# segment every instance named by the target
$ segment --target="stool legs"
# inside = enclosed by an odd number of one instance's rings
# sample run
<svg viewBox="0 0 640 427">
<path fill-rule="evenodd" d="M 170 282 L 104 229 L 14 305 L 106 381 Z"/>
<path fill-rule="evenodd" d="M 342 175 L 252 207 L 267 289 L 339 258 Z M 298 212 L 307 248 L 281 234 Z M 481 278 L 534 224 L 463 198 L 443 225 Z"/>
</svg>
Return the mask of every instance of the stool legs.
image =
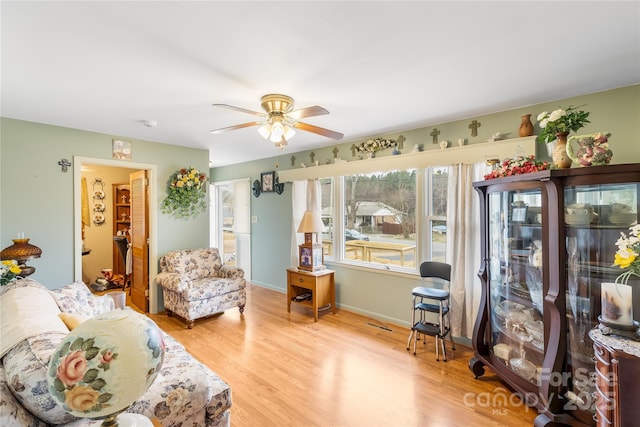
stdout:
<svg viewBox="0 0 640 427">
<path fill-rule="evenodd" d="M 432 335 L 431 331 L 427 334 L 434 336 L 435 342 L 436 361 L 440 360 L 440 347 L 442 351 L 443 361 L 447 362 L 446 345 L 445 341 L 448 334 L 452 345 L 452 350 L 455 350 L 455 344 L 451 334 L 448 313 L 445 316 L 444 300 L 440 300 L 438 310 L 438 325 L 432 325 L 438 328 Z M 414 295 L 412 299 L 412 315 L 411 328 L 407 343 L 406 349 L 410 351 L 411 342 L 413 338 L 413 354 L 416 355 L 417 342 L 420 338 L 421 330 L 417 328 L 425 322 L 425 317 L 424 310 L 418 308 L 418 300 L 419 296 Z M 416 310 L 420 311 L 419 319 L 416 322 Z M 422 332 L 424 344 L 426 344 L 426 333 Z M 422 303 L 423 299 L 421 297 L 419 303 Z"/>
</svg>

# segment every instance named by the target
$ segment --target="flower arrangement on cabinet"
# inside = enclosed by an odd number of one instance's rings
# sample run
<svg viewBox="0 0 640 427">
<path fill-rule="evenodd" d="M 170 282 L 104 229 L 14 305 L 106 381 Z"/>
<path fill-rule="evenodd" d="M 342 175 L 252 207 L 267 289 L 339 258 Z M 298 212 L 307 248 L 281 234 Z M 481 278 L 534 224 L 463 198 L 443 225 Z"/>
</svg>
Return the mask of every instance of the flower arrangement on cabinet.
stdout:
<svg viewBox="0 0 640 427">
<path fill-rule="evenodd" d="M 0 286 L 6 285 L 12 281 L 16 279 L 16 277 L 20 274 L 21 270 L 16 261 L 14 260 L 3 260 L 0 265 Z"/>
<path fill-rule="evenodd" d="M 539 142 L 548 143 L 556 139 L 557 133 L 564 133 L 575 132 L 589 123 L 588 117 L 590 113 L 588 112 L 577 110 L 577 107 L 571 106 L 565 108 L 560 108 L 551 112 L 544 111 L 537 116 L 540 128 L 540 132 L 536 139 Z"/>
<path fill-rule="evenodd" d="M 549 168 L 549 163 L 546 161 L 540 161 L 536 160 L 534 154 L 527 157 L 520 157 L 508 158 L 499 163 L 499 166 L 494 169 L 488 174 L 484 175 L 485 180 L 523 174 L 545 170 Z"/>
<path fill-rule="evenodd" d="M 616 283 L 621 283 L 626 284 L 631 276 L 635 276 L 640 277 L 640 224 L 635 225 L 630 227 L 627 235 L 620 233 L 621 235 L 615 244 L 618 248 L 615 255 L 614 264 L 618 266 L 625 271 L 616 278 Z"/>
<path fill-rule="evenodd" d="M 381 150 L 398 146 L 397 145 L 397 141 L 389 139 L 379 138 L 374 138 L 363 142 L 355 148 L 359 152 L 374 153 Z"/>
<path fill-rule="evenodd" d="M 162 203 L 161 210 L 164 213 L 171 214 L 178 218 L 187 218 L 195 216 L 206 209 L 206 175 L 193 167 L 188 167 L 190 168 L 177 170 L 171 177 L 168 184 L 167 196 Z"/>
</svg>

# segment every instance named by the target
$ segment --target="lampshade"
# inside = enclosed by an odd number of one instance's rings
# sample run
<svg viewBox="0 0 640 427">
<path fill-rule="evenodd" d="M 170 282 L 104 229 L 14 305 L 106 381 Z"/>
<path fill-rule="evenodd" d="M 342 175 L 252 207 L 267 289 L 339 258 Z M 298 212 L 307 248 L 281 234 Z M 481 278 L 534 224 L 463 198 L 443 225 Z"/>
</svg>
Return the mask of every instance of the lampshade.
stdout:
<svg viewBox="0 0 640 427">
<path fill-rule="evenodd" d="M 32 258 L 41 258 L 42 250 L 38 247 L 29 243 L 30 238 L 20 238 L 16 239 L 13 239 L 14 244 L 4 249 L 0 253 L 0 260 L 16 260 L 21 270 L 20 276 L 25 277 L 35 272 L 35 267 L 27 266 L 26 261 Z"/>
<path fill-rule="evenodd" d="M 325 227 L 319 214 L 315 211 L 305 211 L 305 212 L 297 230 L 298 232 L 303 233 L 316 233 L 325 231 Z"/>
<path fill-rule="evenodd" d="M 131 417 L 118 417 L 119 413 L 124 411 L 146 391 L 159 373 L 163 360 L 165 346 L 160 329 L 151 319 L 130 309 L 108 311 L 80 324 L 62 341 L 51 357 L 47 378 L 51 396 L 65 411 L 77 417 L 86 418 L 105 418 L 103 425 L 115 426 Z"/>
</svg>

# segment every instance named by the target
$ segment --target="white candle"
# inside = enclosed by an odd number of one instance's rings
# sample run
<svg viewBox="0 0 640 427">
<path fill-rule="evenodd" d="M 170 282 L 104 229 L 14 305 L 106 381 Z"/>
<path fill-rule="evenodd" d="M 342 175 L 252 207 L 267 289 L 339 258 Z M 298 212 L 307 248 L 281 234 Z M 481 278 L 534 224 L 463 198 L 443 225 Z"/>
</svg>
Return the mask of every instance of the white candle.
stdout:
<svg viewBox="0 0 640 427">
<path fill-rule="evenodd" d="M 605 322 L 627 326 L 633 325 L 632 291 L 632 287 L 628 285 L 605 282 L 601 284 L 601 289 L 602 317 Z"/>
</svg>

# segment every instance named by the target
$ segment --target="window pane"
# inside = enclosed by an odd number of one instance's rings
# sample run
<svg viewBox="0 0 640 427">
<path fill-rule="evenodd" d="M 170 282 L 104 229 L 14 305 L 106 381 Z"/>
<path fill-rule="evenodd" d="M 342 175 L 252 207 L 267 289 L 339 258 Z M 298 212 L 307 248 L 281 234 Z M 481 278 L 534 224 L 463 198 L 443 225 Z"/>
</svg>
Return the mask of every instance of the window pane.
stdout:
<svg viewBox="0 0 640 427">
<path fill-rule="evenodd" d="M 333 218 L 334 214 L 333 201 L 333 182 L 332 178 L 320 178 L 321 198 L 321 217 L 326 229 L 322 235 L 323 251 L 325 257 L 332 257 L 334 252 L 333 247 Z"/>
<path fill-rule="evenodd" d="M 356 175 L 345 177 L 344 202 L 345 209 L 344 228 L 344 258 L 360 262 L 397 267 L 415 268 L 416 244 L 415 228 L 416 184 L 416 170 L 394 171 L 383 173 Z"/>
<path fill-rule="evenodd" d="M 447 205 L 448 183 L 448 168 L 444 167 L 427 168 L 427 175 L 426 195 L 425 199 L 427 203 L 425 207 L 427 229 L 425 235 L 425 243 L 428 260 L 442 262 L 446 262 L 446 234 L 447 230 L 446 219 Z"/>
</svg>

